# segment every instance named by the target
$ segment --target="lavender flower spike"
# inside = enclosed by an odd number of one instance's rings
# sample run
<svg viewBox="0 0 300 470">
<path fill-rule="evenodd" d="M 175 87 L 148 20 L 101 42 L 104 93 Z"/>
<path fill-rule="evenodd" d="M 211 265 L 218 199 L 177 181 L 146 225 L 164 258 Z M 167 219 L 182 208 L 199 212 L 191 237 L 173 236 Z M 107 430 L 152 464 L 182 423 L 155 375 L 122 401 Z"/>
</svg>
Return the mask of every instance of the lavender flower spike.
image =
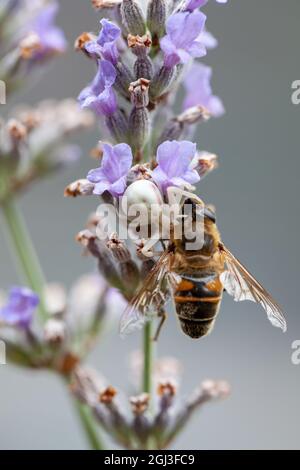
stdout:
<svg viewBox="0 0 300 470">
<path fill-rule="evenodd" d="M 80 94 L 78 98 L 80 104 L 83 109 L 87 107 L 92 109 L 99 115 L 111 116 L 116 111 L 117 107 L 117 102 L 115 94 L 112 87 L 116 79 L 116 71 L 113 65 L 108 60 L 100 60 L 98 71 L 91 85 L 85 88 Z"/>
<path fill-rule="evenodd" d="M 100 168 L 91 170 L 86 177 L 90 182 L 95 184 L 93 193 L 100 196 L 105 191 L 109 191 L 112 196 L 117 197 L 121 196 L 124 192 L 126 188 L 126 181 L 127 175 L 132 165 L 133 158 L 131 148 L 126 144 L 120 144 L 113 146 L 107 144 L 103 144 L 103 155 Z"/>
<path fill-rule="evenodd" d="M 23 329 L 28 329 L 32 321 L 33 314 L 35 309 L 39 303 L 39 298 L 34 292 L 29 289 L 25 287 L 13 287 L 10 291 L 8 301 L 6 305 L 0 309 L 0 323 L 3 322 L 8 325 L 17 326 Z"/>
<path fill-rule="evenodd" d="M 201 12 L 195 11 L 193 12 L 181 12 L 171 15 L 167 21 L 166 26 L 167 35 L 161 39 L 160 44 L 165 56 L 165 66 L 171 68 L 180 63 L 187 63 L 191 57 L 203 57 L 206 53 L 206 49 L 201 40 L 201 36 L 204 30 L 206 20 L 206 16 Z"/>
<path fill-rule="evenodd" d="M 196 170 L 193 169 L 192 165 L 192 161 L 196 152 L 196 144 L 188 141 L 166 141 L 159 146 L 157 150 L 157 161 L 158 165 L 153 172 L 152 176 L 154 181 L 156 182 L 163 192 L 165 192 L 169 186 L 174 186 L 181 187 L 190 184 L 196 184 L 200 179 L 200 177 Z"/>
<path fill-rule="evenodd" d="M 100 22 L 102 28 L 96 41 L 91 41 L 86 44 L 85 47 L 86 50 L 90 55 L 110 61 L 112 64 L 116 65 L 118 61 L 119 56 L 119 52 L 117 46 L 117 42 L 121 35 L 121 31 L 119 27 L 107 19 L 103 18 Z"/>
<path fill-rule="evenodd" d="M 212 72 L 212 68 L 203 64 L 194 62 L 188 71 L 184 81 L 184 85 L 186 90 L 186 96 L 183 103 L 184 109 L 190 108 L 196 106 L 201 106 L 207 109 L 210 114 L 215 117 L 219 117 L 223 115 L 225 111 L 222 101 L 217 96 L 213 95 L 210 83 Z"/>
<path fill-rule="evenodd" d="M 61 53 L 65 51 L 67 43 L 64 34 L 61 29 L 57 27 L 54 23 L 59 9 L 59 5 L 55 2 L 46 7 L 42 9 L 39 15 L 35 19 L 31 31 L 37 35 L 39 39 L 39 47 L 37 50 L 36 54 L 38 58 L 51 54 L 56 53 Z"/>
</svg>

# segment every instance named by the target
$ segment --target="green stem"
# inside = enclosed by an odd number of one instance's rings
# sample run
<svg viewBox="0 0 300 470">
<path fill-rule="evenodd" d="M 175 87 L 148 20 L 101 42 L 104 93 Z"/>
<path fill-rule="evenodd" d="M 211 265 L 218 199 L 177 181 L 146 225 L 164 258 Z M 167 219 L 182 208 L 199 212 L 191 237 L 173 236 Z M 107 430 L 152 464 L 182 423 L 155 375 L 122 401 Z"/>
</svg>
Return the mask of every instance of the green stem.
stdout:
<svg viewBox="0 0 300 470">
<path fill-rule="evenodd" d="M 34 247 L 27 229 L 26 224 L 14 200 L 10 198 L 1 203 L 9 237 L 21 274 L 28 286 L 39 295 L 41 301 L 39 310 L 43 321 L 47 319 L 47 312 L 45 308 L 43 299 L 45 282 L 44 276 Z M 77 399 L 74 399 L 75 408 L 77 412 L 88 440 L 92 449 L 97 450 L 104 449 L 98 436 L 95 424 L 90 412 L 86 405 L 81 404 Z"/>
<path fill-rule="evenodd" d="M 95 423 L 90 410 L 87 405 L 80 403 L 75 397 L 74 402 L 75 408 L 81 423 L 86 435 L 91 450 L 104 450 L 105 448 L 100 439 L 98 431 L 97 431 Z"/>
<path fill-rule="evenodd" d="M 152 322 L 148 321 L 144 327 L 143 338 L 143 353 L 144 359 L 143 382 L 143 392 L 147 393 L 151 395 L 152 391 L 152 384 L 153 366 L 154 344 L 152 334 Z"/>
<path fill-rule="evenodd" d="M 12 197 L 9 198 L 1 203 L 9 237 L 21 275 L 24 280 L 31 289 L 39 295 L 40 299 L 40 303 L 39 310 L 41 318 L 44 322 L 47 318 L 47 313 L 44 302 L 44 293 L 45 279 L 34 247 L 27 229 L 25 221 L 16 204 Z"/>
</svg>

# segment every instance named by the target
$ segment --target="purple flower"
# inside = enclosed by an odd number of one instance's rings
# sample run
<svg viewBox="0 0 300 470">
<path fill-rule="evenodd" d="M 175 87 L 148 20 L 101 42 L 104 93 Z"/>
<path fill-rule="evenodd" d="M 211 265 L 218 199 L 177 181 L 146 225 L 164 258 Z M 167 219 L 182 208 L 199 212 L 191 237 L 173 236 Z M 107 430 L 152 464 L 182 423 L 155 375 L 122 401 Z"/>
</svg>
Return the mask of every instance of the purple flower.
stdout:
<svg viewBox="0 0 300 470">
<path fill-rule="evenodd" d="M 184 186 L 187 184 L 196 184 L 200 179 L 200 177 L 196 170 L 192 169 L 192 161 L 196 152 L 196 144 L 186 141 L 166 141 L 159 146 L 157 150 L 157 161 L 158 165 L 153 172 L 152 176 L 154 181 L 155 181 L 164 193 L 169 186 L 175 186 L 179 187 Z"/>
<path fill-rule="evenodd" d="M 214 95 L 213 95 L 210 83 L 212 74 L 212 68 L 200 63 L 193 63 L 186 76 L 184 81 L 184 85 L 186 89 L 186 96 L 183 103 L 184 109 L 196 106 L 202 106 L 207 109 L 212 116 L 219 117 L 224 114 L 225 110 L 221 99 Z"/>
<path fill-rule="evenodd" d="M 126 181 L 127 175 L 131 167 L 133 159 L 131 148 L 126 144 L 120 144 L 113 146 L 107 144 L 103 144 L 103 155 L 100 168 L 91 170 L 86 177 L 90 182 L 96 184 L 93 193 L 100 196 L 105 191 L 109 191 L 111 195 L 117 197 L 122 195 L 126 188 Z"/>
<path fill-rule="evenodd" d="M 34 20 L 32 26 L 29 30 L 38 35 L 40 43 L 40 46 L 34 58 L 40 58 L 48 55 L 54 53 L 61 53 L 65 51 L 67 43 L 64 35 L 63 31 L 54 24 L 59 9 L 59 5 L 55 2 L 43 8 Z"/>
<path fill-rule="evenodd" d="M 202 43 L 205 47 L 207 49 L 213 49 L 217 47 L 218 45 L 218 41 L 213 35 L 213 34 L 206 30 L 204 30 L 200 37 L 201 44 Z"/>
<path fill-rule="evenodd" d="M 200 8 L 207 4 L 208 2 L 208 0 L 188 0 L 185 7 L 185 10 L 192 11 L 196 9 L 196 8 Z M 228 0 L 215 0 L 219 3 L 223 4 L 227 3 Z"/>
<path fill-rule="evenodd" d="M 13 326 L 18 326 L 26 330 L 30 325 L 32 321 L 33 313 L 35 309 L 39 303 L 39 297 L 33 292 L 29 289 L 25 287 L 13 287 L 10 291 L 8 301 L 6 305 L 0 309 L 0 323 L 2 320 L 5 324 Z"/>
<path fill-rule="evenodd" d="M 85 48 L 89 54 L 97 58 L 102 58 L 109 61 L 116 66 L 119 56 L 119 52 L 117 46 L 117 42 L 121 35 L 121 31 L 119 27 L 110 21 L 106 19 L 102 19 L 99 24 L 103 25 L 98 38 L 96 41 L 92 41 L 86 44 Z"/>
<path fill-rule="evenodd" d="M 160 44 L 165 56 L 165 66 L 170 68 L 180 63 L 187 63 L 191 57 L 201 57 L 205 55 L 206 51 L 205 47 L 201 41 L 201 35 L 203 34 L 206 18 L 206 16 L 201 12 L 196 11 L 192 13 L 188 12 L 181 12 L 171 15 L 167 21 L 166 26 L 167 35 L 161 39 Z"/>
<path fill-rule="evenodd" d="M 113 85 L 116 79 L 116 71 L 113 65 L 108 60 L 102 60 L 98 62 L 98 71 L 91 85 L 84 89 L 80 94 L 78 98 L 80 104 L 82 108 L 88 107 L 94 110 L 99 115 L 111 116 L 116 111 L 117 107 L 117 103 L 116 96 L 112 88 Z"/>
</svg>

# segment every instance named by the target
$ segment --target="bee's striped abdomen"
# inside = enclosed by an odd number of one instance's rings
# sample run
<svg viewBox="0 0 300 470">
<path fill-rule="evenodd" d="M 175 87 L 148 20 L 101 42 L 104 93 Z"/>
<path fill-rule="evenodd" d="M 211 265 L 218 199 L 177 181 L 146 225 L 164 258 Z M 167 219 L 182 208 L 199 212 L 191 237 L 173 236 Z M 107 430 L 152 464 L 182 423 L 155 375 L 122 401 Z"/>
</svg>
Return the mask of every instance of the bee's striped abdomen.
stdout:
<svg viewBox="0 0 300 470">
<path fill-rule="evenodd" d="M 214 273 L 199 277 L 195 277 L 181 274 L 182 280 L 178 286 L 174 297 L 177 314 L 180 321 L 181 327 L 184 333 L 193 338 L 199 338 L 206 335 L 212 330 L 216 317 L 218 313 L 222 297 L 223 287 L 219 279 L 219 275 Z"/>
</svg>

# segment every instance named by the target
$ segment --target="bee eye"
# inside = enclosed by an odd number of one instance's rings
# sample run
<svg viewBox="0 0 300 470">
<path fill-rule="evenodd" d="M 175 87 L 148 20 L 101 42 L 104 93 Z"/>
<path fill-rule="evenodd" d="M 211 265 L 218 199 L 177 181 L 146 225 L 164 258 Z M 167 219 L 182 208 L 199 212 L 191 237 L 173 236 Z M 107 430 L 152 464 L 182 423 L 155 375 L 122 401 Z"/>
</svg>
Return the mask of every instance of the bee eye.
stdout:
<svg viewBox="0 0 300 470">
<path fill-rule="evenodd" d="M 216 223 L 216 216 L 214 212 L 209 208 L 206 207 L 204 211 L 204 213 L 205 217 L 209 219 L 212 223 Z"/>
</svg>

